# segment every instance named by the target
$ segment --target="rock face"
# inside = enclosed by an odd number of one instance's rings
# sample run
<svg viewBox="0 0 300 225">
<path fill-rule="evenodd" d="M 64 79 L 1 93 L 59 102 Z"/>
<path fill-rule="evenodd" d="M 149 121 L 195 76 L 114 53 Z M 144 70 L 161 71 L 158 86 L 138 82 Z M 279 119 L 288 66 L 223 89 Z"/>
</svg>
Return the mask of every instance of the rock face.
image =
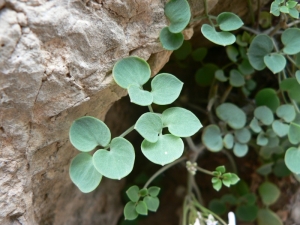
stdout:
<svg viewBox="0 0 300 225">
<path fill-rule="evenodd" d="M 46 224 L 108 224 L 113 225 L 117 223 L 118 217 L 122 212 L 122 208 L 119 194 L 124 181 L 115 181 L 103 179 L 99 188 L 90 194 L 82 194 L 70 181 L 68 171 L 70 160 L 78 153 L 68 142 L 68 130 L 73 120 L 84 115 L 91 115 L 103 120 L 108 110 L 114 102 L 127 93 L 113 83 L 111 73 L 112 67 L 116 61 L 129 55 L 137 55 L 149 61 L 154 76 L 167 61 L 171 53 L 163 50 L 158 40 L 160 30 L 167 25 L 163 10 L 166 0 L 51 0 L 0 0 L 0 171 L 0 225 L 21 224 L 25 225 Z M 210 8 L 214 8 L 219 0 L 210 0 Z M 198 5 L 195 14 L 202 10 Z M 195 6 L 198 0 L 193 0 Z M 193 32 L 189 30 L 187 36 Z"/>
</svg>

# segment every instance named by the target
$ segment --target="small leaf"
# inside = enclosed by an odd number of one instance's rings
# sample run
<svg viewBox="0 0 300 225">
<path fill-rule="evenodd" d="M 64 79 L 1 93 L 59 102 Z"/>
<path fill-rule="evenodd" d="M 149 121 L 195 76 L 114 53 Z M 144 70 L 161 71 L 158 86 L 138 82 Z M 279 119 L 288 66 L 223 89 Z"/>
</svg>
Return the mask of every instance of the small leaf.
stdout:
<svg viewBox="0 0 300 225">
<path fill-rule="evenodd" d="M 288 133 L 288 137 L 289 141 L 293 144 L 295 144 L 295 145 L 300 143 L 300 124 L 299 124 L 292 122 L 291 121 Z"/>
<path fill-rule="evenodd" d="M 293 121 L 294 120 L 296 116 L 296 112 L 294 106 L 289 104 L 283 104 L 278 107 L 276 111 L 276 115 L 282 119 L 286 122 L 288 122 L 288 123 Z"/>
<path fill-rule="evenodd" d="M 226 170 L 225 166 L 218 166 L 215 170 L 221 173 L 225 173 L 226 171 Z"/>
<path fill-rule="evenodd" d="M 241 64 L 238 65 L 238 68 L 240 72 L 244 75 L 249 75 L 254 73 L 255 72 L 248 59 L 244 59 Z"/>
<path fill-rule="evenodd" d="M 157 197 L 147 196 L 146 196 L 143 201 L 145 202 L 149 211 L 156 212 L 158 208 L 160 203 L 158 198 Z"/>
<path fill-rule="evenodd" d="M 226 52 L 229 59 L 233 62 L 237 62 L 237 58 L 239 54 L 238 50 L 233 46 L 231 45 L 226 47 Z"/>
<path fill-rule="evenodd" d="M 235 143 L 233 150 L 234 154 L 238 157 L 242 157 L 246 155 L 248 151 L 248 145 L 239 143 Z"/>
<path fill-rule="evenodd" d="M 177 78 L 171 74 L 163 73 L 161 73 L 154 77 L 152 81 L 151 82 L 152 91 L 151 92 L 153 95 L 153 102 L 159 105 L 165 105 L 173 103 L 178 97 L 182 89 L 183 83 Z"/>
<path fill-rule="evenodd" d="M 280 218 L 275 213 L 268 209 L 259 209 L 258 213 L 257 218 L 258 225 L 264 225 L 268 224 L 277 225 L 283 225 L 283 224 Z"/>
<path fill-rule="evenodd" d="M 204 36 L 205 37 L 212 42 L 216 44 L 226 46 L 226 45 L 230 45 L 234 43 L 236 39 L 234 35 L 232 33 L 225 31 L 218 32 L 211 26 L 207 24 L 203 24 L 201 28 L 201 31 Z"/>
<path fill-rule="evenodd" d="M 272 2 L 270 12 L 271 13 L 275 16 L 279 16 L 280 14 L 279 4 L 275 2 Z"/>
<path fill-rule="evenodd" d="M 164 127 L 168 127 L 169 132 L 174 135 L 180 137 L 188 137 L 194 135 L 201 127 L 202 129 L 202 125 L 198 118 L 191 112 L 190 111 L 183 108 L 177 107 L 171 107 L 173 108 L 169 108 L 162 113 L 162 119 Z"/>
<path fill-rule="evenodd" d="M 278 187 L 274 184 L 270 182 L 267 181 L 265 182 L 259 186 L 258 191 L 262 200 L 263 204 L 264 204 L 267 206 L 274 204 L 278 199 L 280 195 L 280 191 Z"/>
<path fill-rule="evenodd" d="M 289 55 L 293 55 L 299 53 L 300 51 L 300 39 L 298 38 L 296 38 L 300 36 L 300 29 L 296 28 L 289 28 L 284 31 L 281 36 L 281 40 L 285 47 L 283 48 L 283 52 Z"/>
<path fill-rule="evenodd" d="M 226 31 L 231 31 L 239 29 L 244 24 L 240 17 L 233 13 L 229 12 L 224 12 L 220 14 L 219 14 L 217 18 L 217 22 L 219 25 L 221 30 Z"/>
<path fill-rule="evenodd" d="M 149 195 L 153 197 L 157 197 L 160 191 L 160 188 L 158 187 L 153 186 L 149 188 L 148 189 Z"/>
<path fill-rule="evenodd" d="M 126 192 L 126 193 L 128 197 L 132 202 L 136 202 L 138 201 L 140 196 L 139 195 L 139 187 L 135 185 L 133 186 L 131 186 Z"/>
<path fill-rule="evenodd" d="M 299 148 L 291 147 L 286 151 L 285 158 L 285 163 L 289 170 L 296 174 L 300 174 L 300 150 Z"/>
<path fill-rule="evenodd" d="M 280 54 L 272 53 L 274 54 L 264 56 L 264 62 L 269 69 L 275 74 L 281 71 L 285 68 L 286 64 L 286 60 L 284 56 Z"/>
<path fill-rule="evenodd" d="M 272 128 L 275 133 L 280 137 L 283 137 L 287 135 L 289 130 L 289 125 L 283 123 L 279 120 L 275 120 L 272 124 Z"/>
<path fill-rule="evenodd" d="M 253 193 L 249 193 L 249 189 L 248 192 L 243 194 L 238 200 L 239 200 L 239 203 L 250 205 L 254 205 L 255 204 L 257 199 L 255 194 Z"/>
<path fill-rule="evenodd" d="M 211 84 L 215 76 L 215 72 L 220 68 L 214 64 L 205 64 L 205 65 L 196 71 L 196 75 L 195 76 L 197 84 L 201 85 L 202 86 L 207 86 Z"/>
<path fill-rule="evenodd" d="M 264 88 L 257 93 L 255 97 L 255 101 L 257 106 L 268 106 L 274 113 L 276 110 L 280 105 L 280 101 L 275 90 L 271 88 Z"/>
<path fill-rule="evenodd" d="M 262 130 L 262 133 L 261 131 L 257 137 L 256 141 L 257 145 L 262 146 L 266 146 L 268 144 L 269 140 L 265 135 L 265 134 Z"/>
<path fill-rule="evenodd" d="M 164 165 L 172 162 L 179 158 L 182 154 L 184 149 L 184 145 L 182 140 L 178 137 L 174 136 L 170 134 L 165 134 L 167 135 L 160 135 L 158 141 L 155 143 L 151 143 L 146 140 L 143 141 L 141 147 L 142 151 L 146 158 L 147 158 L 152 162 L 160 165 Z"/>
<path fill-rule="evenodd" d="M 253 68 L 257 70 L 263 70 L 266 66 L 264 62 L 264 58 L 267 54 L 271 53 L 274 47 L 273 48 L 273 43 L 271 38 L 269 36 L 262 34 L 261 35 L 257 35 L 253 40 L 250 45 L 248 52 L 249 61 Z"/>
<path fill-rule="evenodd" d="M 130 99 L 131 102 L 137 104 L 137 105 L 146 106 L 151 105 L 153 101 L 153 97 L 151 93 L 148 91 L 142 89 L 138 86 L 135 84 L 128 86 L 128 92 Z"/>
<path fill-rule="evenodd" d="M 261 166 L 256 170 L 257 173 L 263 176 L 265 176 L 269 175 L 272 171 L 272 166 L 275 164 L 272 162 L 270 163 L 268 163 Z"/>
<path fill-rule="evenodd" d="M 215 72 L 215 78 L 220 81 L 223 82 L 225 82 L 229 79 L 224 75 L 224 71 L 220 69 L 216 71 Z"/>
<path fill-rule="evenodd" d="M 236 138 L 238 142 L 242 143 L 246 144 L 245 143 L 249 142 L 249 141 L 251 138 L 251 133 L 248 128 L 244 128 L 240 129 L 234 131 L 235 138 Z"/>
<path fill-rule="evenodd" d="M 217 152 L 222 150 L 223 146 L 222 135 L 221 137 L 221 132 L 218 126 L 214 125 L 209 125 L 203 130 L 202 139 L 203 144 L 207 147 L 207 149 L 213 152 Z"/>
<path fill-rule="evenodd" d="M 148 192 L 147 188 L 142 188 L 144 189 L 139 190 L 139 195 L 143 197 L 144 197 L 149 194 L 148 193 Z"/>
<path fill-rule="evenodd" d="M 300 103 L 300 85 L 297 81 L 296 78 L 288 78 L 284 80 L 280 83 L 280 89 L 284 91 L 287 91 L 289 95 L 289 97 L 299 103 Z"/>
<path fill-rule="evenodd" d="M 250 125 L 249 125 L 253 132 L 258 133 L 262 130 L 259 124 L 257 119 L 255 117 L 251 120 Z"/>
<path fill-rule="evenodd" d="M 245 87 L 249 90 L 252 91 L 256 88 L 257 84 L 254 80 L 247 80 L 246 83 Z"/>
<path fill-rule="evenodd" d="M 295 74 L 296 79 L 299 84 L 300 84 L 300 70 L 297 70 Z"/>
<path fill-rule="evenodd" d="M 268 107 L 264 106 L 261 106 L 257 107 L 254 111 L 254 116 L 265 125 L 271 125 L 274 119 L 273 113 L 272 112 Z"/>
<path fill-rule="evenodd" d="M 92 157 L 90 154 L 86 153 L 80 153 L 74 158 L 72 160 L 69 171 L 70 177 L 73 183 L 84 193 L 88 193 L 96 189 L 98 185 L 99 185 L 102 178 L 102 176 L 95 168 L 93 164 Z"/>
<path fill-rule="evenodd" d="M 146 61 L 140 58 L 136 57 L 128 57 L 123 59 L 122 59 L 115 64 L 113 68 L 113 76 L 116 83 L 123 88 L 127 89 L 130 85 L 135 84 L 138 86 L 142 86 L 144 84 L 149 80 L 151 73 L 150 67 Z"/>
<path fill-rule="evenodd" d="M 298 3 L 299 2 L 295 1 L 290 0 L 286 2 L 286 6 L 290 9 L 295 7 Z"/>
<path fill-rule="evenodd" d="M 135 159 L 135 154 L 134 149 L 131 143 L 124 138 L 120 137 L 115 137 L 111 142 L 110 147 L 110 151 L 104 150 L 104 149 L 96 151 L 93 156 L 93 160 L 95 168 L 104 176 L 111 179 L 120 179 L 128 175 L 132 171 Z"/>
<path fill-rule="evenodd" d="M 148 209 L 146 203 L 143 201 L 139 201 L 138 204 L 137 204 L 135 209 L 138 214 L 143 215 L 148 215 Z"/>
<path fill-rule="evenodd" d="M 240 180 L 240 179 L 236 174 L 232 173 L 231 174 L 230 181 L 232 186 L 233 185 L 237 184 Z"/>
<path fill-rule="evenodd" d="M 229 76 L 230 85 L 234 87 L 240 87 L 244 85 L 245 85 L 245 80 L 243 75 L 237 70 L 234 69 L 230 71 L 230 78 Z"/>
<path fill-rule="evenodd" d="M 211 211 L 219 215 L 221 215 L 225 214 L 226 210 L 226 205 L 221 201 L 217 199 L 214 199 L 210 201 L 208 207 Z"/>
<path fill-rule="evenodd" d="M 273 154 L 277 154 L 278 155 L 283 153 L 284 151 L 284 149 L 280 146 L 276 146 L 272 147 L 268 146 L 265 146 L 261 148 L 259 153 L 261 157 L 262 157 L 267 160 L 268 159 L 270 159 Z M 270 143 L 270 139 L 269 141 L 268 145 Z"/>
<path fill-rule="evenodd" d="M 190 8 L 188 2 L 185 0 L 170 0 L 165 6 L 165 7 L 164 11 L 166 16 L 169 20 L 170 22 L 169 30 L 173 33 L 178 33 L 182 31 L 188 24 L 191 16 Z"/>
<path fill-rule="evenodd" d="M 217 191 L 219 191 L 222 187 L 222 182 L 219 178 L 214 184 L 213 182 L 213 188 Z"/>
<path fill-rule="evenodd" d="M 194 60 L 197 61 L 201 62 L 206 56 L 207 54 L 207 48 L 206 48 L 200 47 L 202 48 L 199 48 L 193 51 L 192 54 L 191 54 Z"/>
<path fill-rule="evenodd" d="M 166 27 L 161 30 L 159 38 L 161 43 L 162 43 L 163 48 L 167 50 L 171 50 L 171 51 L 179 49 L 182 44 L 184 40 L 183 34 L 181 33 L 172 33 L 170 32 L 168 27 Z"/>
<path fill-rule="evenodd" d="M 254 205 L 241 205 L 239 206 L 238 206 L 235 212 L 236 215 L 239 220 L 247 222 L 252 222 L 256 219 L 258 211 L 258 207 Z M 263 224 L 266 225 L 268 224 Z"/>
<path fill-rule="evenodd" d="M 78 119 L 74 121 L 70 129 L 69 134 L 70 141 L 74 147 L 80 151 L 84 152 L 88 152 L 92 150 L 97 146 L 99 146 L 99 145 L 104 147 L 108 145 L 110 141 L 111 135 L 110 131 L 106 124 L 96 118 L 88 116 L 86 116 Z"/>
<path fill-rule="evenodd" d="M 126 220 L 133 220 L 137 218 L 138 217 L 138 213 L 136 211 L 135 207 L 135 203 L 130 201 L 130 202 L 127 203 L 124 208 L 124 215 Z"/>
<path fill-rule="evenodd" d="M 228 149 L 232 149 L 234 144 L 234 138 L 232 134 L 230 133 L 228 133 L 224 136 L 223 141 L 224 147 Z"/>
<path fill-rule="evenodd" d="M 299 19 L 299 11 L 295 8 L 290 8 L 289 10 L 289 14 L 292 18 Z"/>
<path fill-rule="evenodd" d="M 279 8 L 280 12 L 285 13 L 289 13 L 289 8 L 286 6 L 280 6 Z"/>
<path fill-rule="evenodd" d="M 228 124 L 231 128 L 236 129 L 240 129 L 244 127 L 246 123 L 246 115 L 240 108 L 235 105 L 231 103 L 224 103 L 222 104 L 216 108 L 216 113 L 219 118 Z"/>
<path fill-rule="evenodd" d="M 237 204 L 237 200 L 235 196 L 231 194 L 224 194 L 226 195 L 222 195 L 221 200 L 223 203 L 231 205 L 235 205 Z"/>
<path fill-rule="evenodd" d="M 279 159 L 276 163 L 273 169 L 273 173 L 278 177 L 280 178 L 285 177 L 291 174 L 291 172 L 287 167 L 284 161 L 284 159 Z"/>
<path fill-rule="evenodd" d="M 190 42 L 191 41 L 184 41 L 180 48 L 173 52 L 174 56 L 179 60 L 183 60 L 185 59 L 191 54 L 192 50 L 192 46 Z"/>
</svg>

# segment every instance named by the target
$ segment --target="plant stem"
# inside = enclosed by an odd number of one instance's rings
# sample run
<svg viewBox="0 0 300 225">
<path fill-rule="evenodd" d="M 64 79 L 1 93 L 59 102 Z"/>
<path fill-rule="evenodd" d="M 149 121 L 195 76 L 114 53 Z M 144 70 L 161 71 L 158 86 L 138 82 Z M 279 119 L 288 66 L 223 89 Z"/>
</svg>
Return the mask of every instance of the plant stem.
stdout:
<svg viewBox="0 0 300 225">
<path fill-rule="evenodd" d="M 299 66 L 297 66 L 296 62 L 288 55 L 285 56 L 289 59 L 288 60 L 292 61 L 290 62 L 293 63 L 299 70 Z"/>
<path fill-rule="evenodd" d="M 134 125 L 129 128 L 118 137 L 123 137 L 130 133 L 130 132 L 134 130 L 135 125 Z"/>
<path fill-rule="evenodd" d="M 226 151 L 222 151 L 227 157 L 231 165 L 232 169 L 235 174 L 237 174 L 238 171 L 237 170 L 236 164 L 232 156 L 229 152 L 225 150 Z"/>
<path fill-rule="evenodd" d="M 209 14 L 208 13 L 208 9 L 207 0 L 203 0 L 205 8 L 205 14 L 207 17 L 212 27 L 215 27 L 214 23 L 213 23 Z"/>
<path fill-rule="evenodd" d="M 202 168 L 198 166 L 196 167 L 197 169 L 198 170 L 203 173 L 213 176 L 215 175 L 212 173 L 212 172 Z"/>
<path fill-rule="evenodd" d="M 231 86 L 232 85 L 228 86 L 226 90 L 221 99 L 221 104 L 224 103 L 231 91 L 233 87 Z"/>
<path fill-rule="evenodd" d="M 300 23 L 300 20 L 296 20 L 292 22 L 288 24 L 287 23 L 287 27 L 291 27 Z"/>
<path fill-rule="evenodd" d="M 251 28 L 246 26 L 242 26 L 241 29 L 245 30 L 257 35 L 261 33 L 260 32 L 255 30 Z"/>
<path fill-rule="evenodd" d="M 204 201 L 202 197 L 201 193 L 197 184 L 196 185 L 195 176 L 193 176 L 192 179 L 192 186 L 195 191 L 197 198 L 200 203 L 200 204 L 204 205 Z"/>
<path fill-rule="evenodd" d="M 190 149 L 195 152 L 199 152 L 199 148 L 197 148 L 197 147 L 194 143 L 191 137 L 186 137 L 185 139 Z"/>
<path fill-rule="evenodd" d="M 182 157 L 167 165 L 158 170 L 155 174 L 152 175 L 146 183 L 143 188 L 147 188 L 154 179 L 168 169 L 173 166 L 187 159 L 186 158 L 184 155 L 183 157 Z"/>
<path fill-rule="evenodd" d="M 148 105 L 148 107 L 149 111 L 153 113 L 154 112 L 151 105 Z"/>
</svg>

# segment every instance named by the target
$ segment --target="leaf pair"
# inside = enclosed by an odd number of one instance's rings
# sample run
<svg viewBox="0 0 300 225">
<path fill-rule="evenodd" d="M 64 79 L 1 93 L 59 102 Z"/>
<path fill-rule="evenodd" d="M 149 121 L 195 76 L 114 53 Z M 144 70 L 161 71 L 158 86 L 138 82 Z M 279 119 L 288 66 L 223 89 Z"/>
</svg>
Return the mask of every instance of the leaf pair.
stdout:
<svg viewBox="0 0 300 225">
<path fill-rule="evenodd" d="M 272 2 L 270 12 L 271 13 L 275 16 L 279 16 L 280 14 L 280 12 L 285 13 L 287 13 L 292 17 L 296 19 L 300 18 L 299 17 L 299 13 L 296 7 L 298 3 L 299 2 L 291 0 L 287 1 L 285 5 L 282 5 L 283 2 L 284 4 L 284 0 L 274 0 L 276 1 Z"/>
<path fill-rule="evenodd" d="M 134 163 L 135 157 L 134 149 L 131 143 L 122 137 L 117 137 L 111 140 L 111 134 L 109 128 L 101 121 L 93 117 L 87 116 L 75 120 L 72 125 L 69 133 L 70 141 L 75 148 L 85 153 L 78 154 L 72 161 L 70 167 L 70 177 L 73 182 L 82 192 L 87 193 L 93 191 L 99 184 L 102 178 L 102 175 L 111 179 L 120 179 L 128 175 L 132 171 Z M 110 151 L 104 149 L 100 149 L 95 152 L 93 156 L 88 153 L 99 146 L 105 147 L 109 145 Z"/>
<path fill-rule="evenodd" d="M 152 79 L 151 85 L 152 91 L 150 92 L 142 89 L 142 85 L 143 85 L 150 79 L 151 71 L 149 66 L 147 62 L 140 58 L 136 57 L 128 57 L 121 60 L 114 65 L 113 71 L 113 75 L 114 79 L 118 85 L 128 90 L 129 96 L 132 102 L 139 105 L 144 106 L 151 105 L 153 102 L 159 105 L 165 105 L 170 104 L 177 99 L 182 89 L 183 83 L 174 76 L 170 74 L 165 73 L 159 74 Z"/>
</svg>

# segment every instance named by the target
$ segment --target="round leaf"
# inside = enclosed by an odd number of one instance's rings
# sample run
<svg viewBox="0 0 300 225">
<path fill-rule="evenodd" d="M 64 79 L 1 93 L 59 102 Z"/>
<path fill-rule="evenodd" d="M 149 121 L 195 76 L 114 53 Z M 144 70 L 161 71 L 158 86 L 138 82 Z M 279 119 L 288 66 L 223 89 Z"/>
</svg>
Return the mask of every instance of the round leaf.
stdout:
<svg viewBox="0 0 300 225">
<path fill-rule="evenodd" d="M 161 30 L 159 38 L 161 43 L 162 43 L 163 48 L 167 50 L 175 50 L 179 49 L 182 44 L 184 40 L 183 34 L 181 33 L 172 33 L 170 32 L 168 27 L 166 27 Z"/>
<path fill-rule="evenodd" d="M 224 12 L 220 14 L 219 14 L 217 18 L 217 22 L 219 25 L 221 30 L 226 31 L 231 31 L 239 29 L 244 24 L 242 20 L 236 14 L 229 12 Z"/>
<path fill-rule="evenodd" d="M 224 103 L 222 104 L 216 108 L 216 113 L 219 118 L 227 123 L 231 128 L 236 129 L 240 129 L 244 127 L 246 123 L 246 115 L 240 108 L 235 105 L 231 103 Z"/>
<path fill-rule="evenodd" d="M 159 206 L 159 202 L 160 203 L 158 198 L 157 197 L 147 196 L 146 196 L 143 201 L 145 202 L 149 211 L 156 212 Z"/>
<path fill-rule="evenodd" d="M 194 135 L 201 127 L 202 129 L 202 125 L 197 117 L 191 112 L 190 111 L 183 108 L 177 107 L 171 107 L 173 108 L 169 108 L 162 113 L 162 119 L 164 127 L 168 127 L 169 132 L 174 135 L 180 137 L 188 137 Z"/>
<path fill-rule="evenodd" d="M 275 74 L 281 71 L 285 68 L 286 64 L 286 60 L 284 56 L 280 54 L 275 54 L 277 53 L 269 55 L 264 56 L 264 62 L 269 69 Z"/>
<path fill-rule="evenodd" d="M 151 73 L 150 67 L 146 61 L 138 57 L 128 57 L 119 61 L 114 65 L 113 70 L 113 76 L 116 83 L 123 88 L 127 89 L 130 85 L 135 84 L 138 86 L 142 86 L 144 84 L 149 80 Z"/>
<path fill-rule="evenodd" d="M 256 170 L 257 173 L 263 176 L 265 176 L 269 175 L 272 171 L 272 166 L 275 164 L 272 162 L 270 163 L 268 163 L 261 166 Z"/>
<path fill-rule="evenodd" d="M 126 192 L 126 193 L 128 197 L 132 202 L 136 202 L 138 201 L 140 196 L 139 195 L 139 190 L 140 190 L 138 186 L 134 185 L 135 186 L 131 186 Z"/>
<path fill-rule="evenodd" d="M 233 46 L 231 45 L 226 47 L 226 52 L 229 59 L 233 62 L 237 62 L 237 58 L 239 54 L 238 50 Z"/>
<path fill-rule="evenodd" d="M 273 48 L 273 43 L 271 38 L 267 35 L 261 34 L 262 35 L 257 35 L 253 40 L 250 45 L 248 52 L 249 61 L 253 68 L 254 68 L 257 70 L 263 70 L 266 66 L 264 62 L 264 56 L 272 52 Z"/>
<path fill-rule="evenodd" d="M 296 115 L 295 109 L 293 105 L 287 104 L 283 104 L 285 105 L 281 105 L 277 108 L 276 113 L 276 115 L 282 119 L 286 122 L 291 122 L 295 119 Z"/>
<path fill-rule="evenodd" d="M 300 124 L 295 123 L 291 122 L 293 123 L 290 123 L 290 125 L 288 133 L 288 138 L 291 143 L 296 145 L 296 144 L 300 143 Z"/>
<path fill-rule="evenodd" d="M 220 81 L 222 82 L 226 82 L 228 79 L 225 75 L 223 70 L 219 69 L 220 70 L 215 71 L 215 78 Z"/>
<path fill-rule="evenodd" d="M 259 124 L 257 119 L 255 117 L 251 120 L 250 125 L 249 125 L 253 132 L 258 133 L 262 130 Z"/>
<path fill-rule="evenodd" d="M 257 206 L 253 205 L 242 205 L 238 206 L 235 212 L 236 215 L 238 219 L 242 220 L 240 221 L 251 222 L 255 220 L 257 216 L 258 210 Z"/>
<path fill-rule="evenodd" d="M 272 128 L 275 133 L 280 137 L 283 137 L 287 135 L 289 130 L 289 125 L 283 123 L 279 120 L 275 120 L 272 124 Z"/>
<path fill-rule="evenodd" d="M 199 85 L 203 86 L 207 86 L 211 84 L 215 76 L 215 72 L 218 70 L 218 66 L 217 66 L 214 64 L 205 64 L 205 65 L 196 71 L 196 76 L 195 74 L 196 81 Z"/>
<path fill-rule="evenodd" d="M 198 48 L 192 52 L 192 56 L 195 61 L 200 61 L 200 62 L 206 57 L 207 53 L 207 49 L 205 48 L 201 48 L 203 47 L 199 48 Z"/>
<path fill-rule="evenodd" d="M 207 149 L 213 152 L 217 152 L 222 150 L 223 146 L 222 135 L 221 137 L 221 132 L 218 126 L 214 125 L 209 125 L 203 130 L 202 139 L 203 144 L 207 147 Z"/>
<path fill-rule="evenodd" d="M 219 215 L 221 215 L 225 213 L 226 211 L 226 205 L 221 201 L 217 199 L 213 199 L 213 200 L 209 202 L 208 208 L 213 212 Z"/>
<path fill-rule="evenodd" d="M 230 71 L 230 75 L 229 80 L 231 86 L 236 87 L 240 87 L 244 85 L 245 85 L 245 80 L 243 75 L 237 70 L 234 69 Z"/>
<path fill-rule="evenodd" d="M 242 157 L 246 155 L 248 151 L 248 145 L 239 143 L 237 143 L 239 142 L 235 143 L 233 150 L 234 154 L 238 157 Z"/>
<path fill-rule="evenodd" d="M 278 199 L 280 195 L 280 191 L 276 185 L 270 182 L 265 182 L 259 186 L 258 191 L 262 200 L 263 204 L 264 204 L 267 206 L 274 204 Z"/>
<path fill-rule="evenodd" d="M 292 147 L 288 149 L 285 155 L 285 163 L 289 170 L 296 174 L 300 174 L 300 149 L 298 148 Z"/>
<path fill-rule="evenodd" d="M 177 78 L 171 74 L 163 73 L 154 77 L 152 81 L 151 82 L 152 91 L 151 92 L 153 95 L 153 102 L 159 105 L 165 105 L 173 103 L 178 97 L 182 89 L 183 83 Z"/>
<path fill-rule="evenodd" d="M 166 5 L 164 11 L 167 18 L 168 18 L 170 22 L 169 30 L 173 33 L 178 33 L 182 31 L 188 24 L 191 16 L 190 8 L 188 2 L 185 0 L 170 0 Z"/>
<path fill-rule="evenodd" d="M 153 101 L 153 97 L 151 93 L 145 90 L 142 90 L 139 86 L 135 85 L 130 85 L 128 89 L 128 91 L 130 99 L 131 102 L 137 104 L 137 105 L 146 106 L 151 105 Z"/>
<path fill-rule="evenodd" d="M 95 168 L 93 164 L 92 156 L 90 154 L 86 153 L 80 153 L 74 158 L 73 159 L 70 165 L 69 171 L 70 177 L 73 183 L 84 193 L 88 193 L 96 189 L 98 185 L 99 185 L 102 178 L 102 176 Z"/>
<path fill-rule="evenodd" d="M 201 31 L 204 36 L 205 37 L 212 42 L 216 44 L 226 46 L 226 45 L 230 45 L 234 43 L 236 39 L 234 35 L 232 33 L 225 31 L 218 32 L 211 26 L 207 24 L 203 24 L 201 28 Z"/>
<path fill-rule="evenodd" d="M 296 28 L 289 28 L 284 31 L 281 36 L 282 43 L 284 44 L 283 52 L 289 55 L 293 55 L 299 53 L 300 51 L 300 39 L 298 38 L 300 35 L 300 29 Z"/>
<path fill-rule="evenodd" d="M 110 151 L 104 150 L 99 150 L 94 153 L 93 158 L 94 165 L 99 172 L 104 176 L 111 179 L 120 179 L 128 175 L 132 171 L 134 163 L 135 158 L 135 154 L 134 149 L 131 143 L 125 139 L 121 137 L 115 137 L 111 142 L 110 147 Z"/>
<path fill-rule="evenodd" d="M 148 215 L 148 209 L 146 203 L 143 201 L 139 201 L 135 208 L 137 213 L 141 215 Z"/>
<path fill-rule="evenodd" d="M 106 147 L 109 143 L 111 138 L 111 134 L 109 128 L 102 121 L 90 116 L 86 116 L 78 119 L 74 121 L 70 129 L 69 134 L 70 141 L 75 148 L 79 150 L 84 152 L 88 152 L 92 150 L 97 146 L 101 146 Z"/>
<path fill-rule="evenodd" d="M 166 135 L 160 135 L 158 140 L 156 143 L 152 143 L 145 140 L 143 141 L 141 147 L 142 151 L 146 158 L 147 158 L 152 162 L 160 165 L 164 165 L 172 162 L 179 158 L 182 154 L 184 149 L 184 145 L 182 140 L 178 137 L 168 134 Z"/>
<path fill-rule="evenodd" d="M 224 137 L 223 139 L 223 143 L 225 147 L 225 148 L 230 149 L 232 149 L 234 144 L 234 138 L 232 134 L 231 133 L 227 133 Z"/>
<path fill-rule="evenodd" d="M 257 140 L 256 141 L 257 145 L 264 146 L 266 146 L 268 144 L 269 140 L 265 135 L 265 134 L 262 130 L 262 133 L 261 131 L 257 137 Z"/>
<path fill-rule="evenodd" d="M 236 138 L 238 142 L 242 143 L 246 144 L 245 143 L 249 142 L 249 141 L 251 138 L 251 133 L 248 128 L 244 128 L 240 129 L 234 131 L 235 138 Z"/>
<path fill-rule="evenodd" d="M 138 213 L 136 211 L 135 206 L 135 202 L 129 202 L 125 205 L 124 210 L 124 215 L 126 220 L 133 220 L 137 218 L 138 217 Z"/>
<path fill-rule="evenodd" d="M 264 88 L 257 93 L 255 97 L 255 101 L 257 106 L 264 106 L 262 105 L 268 106 L 274 113 L 279 106 L 280 104 L 280 101 L 275 90 L 271 88 Z"/>
<path fill-rule="evenodd" d="M 283 224 L 280 218 L 275 213 L 268 209 L 259 209 L 258 213 L 257 218 L 258 225 L 264 225 L 268 224 L 277 225 L 283 225 Z"/>
<path fill-rule="evenodd" d="M 274 119 L 273 113 L 272 112 L 268 107 L 264 106 L 261 106 L 257 107 L 254 111 L 254 116 L 265 125 L 271 125 Z"/>
<path fill-rule="evenodd" d="M 249 75 L 254 73 L 255 72 L 248 59 L 244 59 L 241 64 L 238 65 L 238 68 L 240 72 L 244 75 Z"/>
</svg>

